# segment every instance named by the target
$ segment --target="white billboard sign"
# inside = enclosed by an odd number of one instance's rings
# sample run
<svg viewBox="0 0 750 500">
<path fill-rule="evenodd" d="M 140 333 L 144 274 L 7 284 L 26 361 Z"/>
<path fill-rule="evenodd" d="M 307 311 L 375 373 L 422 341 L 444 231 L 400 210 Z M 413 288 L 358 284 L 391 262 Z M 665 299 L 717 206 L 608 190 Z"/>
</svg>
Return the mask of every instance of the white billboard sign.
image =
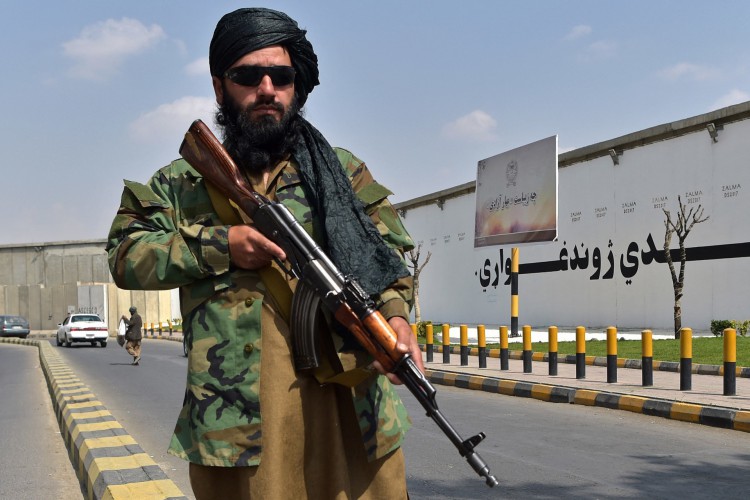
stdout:
<svg viewBox="0 0 750 500">
<path fill-rule="evenodd" d="M 495 245 L 553 241 L 557 238 L 557 189 L 558 173 L 557 136 L 553 136 L 479 161 L 477 167 L 475 229 L 474 244 L 475 248 Z"/>
</svg>

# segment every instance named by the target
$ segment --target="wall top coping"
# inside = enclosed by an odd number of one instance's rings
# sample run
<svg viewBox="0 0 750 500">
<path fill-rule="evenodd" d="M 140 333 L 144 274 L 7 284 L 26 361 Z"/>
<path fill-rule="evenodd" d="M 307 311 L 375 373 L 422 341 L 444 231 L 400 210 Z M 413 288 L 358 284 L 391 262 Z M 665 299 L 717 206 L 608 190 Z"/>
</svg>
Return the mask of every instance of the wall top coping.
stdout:
<svg viewBox="0 0 750 500">
<path fill-rule="evenodd" d="M 738 104 L 688 118 L 652 127 L 615 138 L 558 154 L 558 167 L 563 168 L 578 163 L 609 155 L 609 151 L 613 149 L 618 155 L 627 150 L 674 138 L 690 133 L 706 129 L 710 122 L 720 131 L 725 124 L 744 120 L 750 118 L 750 100 Z M 460 185 L 394 204 L 395 208 L 403 215 L 407 210 L 461 196 L 475 191 L 475 180 Z M 706 132 L 707 140 L 710 140 L 708 133 Z"/>
<path fill-rule="evenodd" d="M 47 247 L 85 246 L 101 246 L 102 250 L 104 251 L 107 241 L 106 239 L 91 239 L 89 240 L 69 240 L 53 242 L 19 243 L 21 244 L 0 244 L 0 250 L 23 248 L 27 249 L 30 248 L 34 248 L 40 251 Z"/>
</svg>

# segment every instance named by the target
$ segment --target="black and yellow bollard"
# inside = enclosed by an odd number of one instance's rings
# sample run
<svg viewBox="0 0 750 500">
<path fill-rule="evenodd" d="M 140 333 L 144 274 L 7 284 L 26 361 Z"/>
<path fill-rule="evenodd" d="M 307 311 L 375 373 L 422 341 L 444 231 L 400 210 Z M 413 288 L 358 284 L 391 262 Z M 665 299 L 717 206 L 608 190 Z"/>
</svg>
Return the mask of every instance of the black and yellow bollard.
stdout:
<svg viewBox="0 0 750 500">
<path fill-rule="evenodd" d="M 608 327 L 606 332 L 607 344 L 607 383 L 617 383 L 617 331 L 616 327 Z"/>
<path fill-rule="evenodd" d="M 558 375 L 558 329 L 555 325 L 548 328 L 548 341 L 549 345 L 548 362 L 548 373 L 550 376 L 554 376 Z"/>
<path fill-rule="evenodd" d="M 523 373 L 532 373 L 532 354 L 533 356 L 531 345 L 531 325 L 525 325 L 522 327 L 523 335 L 523 351 L 522 355 L 523 359 Z"/>
<path fill-rule="evenodd" d="M 586 365 L 585 334 L 585 327 L 579 325 L 576 329 L 576 379 L 585 379 Z"/>
<path fill-rule="evenodd" d="M 416 338 L 417 336 L 418 338 L 417 327 L 416 323 L 411 323 L 410 325 L 412 332 L 412 333 Z"/>
<path fill-rule="evenodd" d="M 478 345 L 478 364 L 479 368 L 486 368 L 487 366 L 486 334 L 484 325 L 477 325 Z"/>
<path fill-rule="evenodd" d="M 168 320 L 169 336 L 171 337 L 173 334 L 173 325 L 171 320 Z"/>
<path fill-rule="evenodd" d="M 426 362 L 433 362 L 434 352 L 434 336 L 433 327 L 432 323 L 428 323 L 425 325 L 426 333 Z"/>
<path fill-rule="evenodd" d="M 509 370 L 509 362 L 508 339 L 508 326 L 500 326 L 500 370 Z"/>
<path fill-rule="evenodd" d="M 467 325 L 463 324 L 460 327 L 460 366 L 468 366 L 469 345 L 468 344 L 468 329 Z"/>
<path fill-rule="evenodd" d="M 150 324 L 150 330 L 151 336 L 155 336 L 155 333 L 154 324 L 152 321 Z"/>
<path fill-rule="evenodd" d="M 511 249 L 511 272 L 510 276 L 511 280 L 510 287 L 511 285 L 511 337 L 519 337 L 518 328 L 519 302 L 518 292 L 519 256 L 519 248 L 515 247 Z"/>
<path fill-rule="evenodd" d="M 653 386 L 653 349 L 652 330 L 642 330 L 642 386 L 647 387 Z"/>
<path fill-rule="evenodd" d="M 723 391 L 723 395 L 728 396 L 732 396 L 736 395 L 736 329 L 728 328 L 723 331 Z"/>
<path fill-rule="evenodd" d="M 688 391 L 692 389 L 692 328 L 682 328 L 680 331 L 680 390 L 684 391 Z"/>
<path fill-rule="evenodd" d="M 451 326 L 447 324 L 442 324 L 442 338 L 443 362 L 445 364 L 449 364 L 450 362 L 451 347 L 450 344 L 450 335 L 449 331 Z"/>
</svg>

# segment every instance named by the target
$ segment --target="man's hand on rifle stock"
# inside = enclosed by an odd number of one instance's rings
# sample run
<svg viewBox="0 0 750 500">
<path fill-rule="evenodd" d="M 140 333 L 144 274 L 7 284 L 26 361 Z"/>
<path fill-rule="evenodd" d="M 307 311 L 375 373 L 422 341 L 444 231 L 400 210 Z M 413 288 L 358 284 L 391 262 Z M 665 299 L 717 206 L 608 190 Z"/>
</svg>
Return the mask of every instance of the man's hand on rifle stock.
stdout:
<svg viewBox="0 0 750 500">
<path fill-rule="evenodd" d="M 416 337 L 413 333 L 409 324 L 404 318 L 398 317 L 393 317 L 387 321 L 398 336 L 397 351 L 403 354 L 410 353 L 419 370 L 424 372 L 424 367 L 422 359 L 422 354 Z M 372 365 L 378 372 L 385 374 L 393 384 L 401 385 L 402 381 L 394 374 L 386 372 L 378 361 L 374 361 Z"/>
<path fill-rule="evenodd" d="M 275 257 L 282 261 L 286 259 L 286 255 L 282 249 L 272 241 L 266 237 L 253 227 L 248 225 L 236 225 L 229 228 L 228 234 L 230 258 L 232 263 L 240 268 L 254 270 L 269 265 Z"/>
</svg>

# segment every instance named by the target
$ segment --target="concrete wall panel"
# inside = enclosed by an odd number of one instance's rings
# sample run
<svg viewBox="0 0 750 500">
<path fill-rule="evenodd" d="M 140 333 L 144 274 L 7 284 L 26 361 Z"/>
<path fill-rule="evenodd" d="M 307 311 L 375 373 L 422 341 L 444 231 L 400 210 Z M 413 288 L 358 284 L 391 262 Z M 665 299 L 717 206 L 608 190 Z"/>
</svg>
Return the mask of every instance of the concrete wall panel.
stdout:
<svg viewBox="0 0 750 500">
<path fill-rule="evenodd" d="M 78 283 L 78 256 L 73 254 L 73 255 L 65 253 L 62 258 L 63 284 Z"/>
<path fill-rule="evenodd" d="M 27 284 L 27 263 L 26 259 L 27 251 L 25 248 L 17 248 L 12 251 L 12 281 L 10 284 L 16 285 Z"/>
<path fill-rule="evenodd" d="M 46 276 L 45 283 L 48 286 L 63 285 L 63 256 L 57 252 L 46 251 L 45 254 L 46 267 L 45 276 Z"/>
<path fill-rule="evenodd" d="M 83 283 L 89 283 L 93 282 L 93 264 L 91 255 L 77 255 L 77 274 L 76 281 Z"/>
<path fill-rule="evenodd" d="M 102 254 L 92 255 L 92 273 L 93 271 L 92 281 L 99 283 L 111 283 L 113 282 L 109 268 L 106 252 Z"/>
<path fill-rule="evenodd" d="M 12 261 L 12 249 L 7 248 L 5 249 L 0 249 L 0 284 L 7 285 L 12 284 L 12 268 L 13 270 Z"/>
</svg>

